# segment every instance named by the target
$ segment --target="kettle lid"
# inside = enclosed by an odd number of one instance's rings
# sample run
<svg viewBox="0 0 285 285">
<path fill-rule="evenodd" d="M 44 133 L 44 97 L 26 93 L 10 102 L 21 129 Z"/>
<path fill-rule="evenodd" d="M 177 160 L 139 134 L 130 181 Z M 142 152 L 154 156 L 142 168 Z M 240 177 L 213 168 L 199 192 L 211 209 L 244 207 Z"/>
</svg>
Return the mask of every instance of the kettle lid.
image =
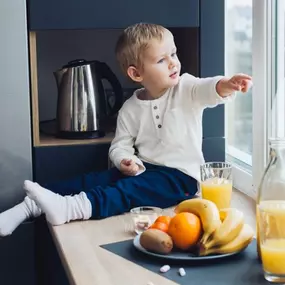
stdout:
<svg viewBox="0 0 285 285">
<path fill-rule="evenodd" d="M 96 61 L 88 61 L 84 59 L 77 59 L 75 60 L 69 61 L 68 64 L 65 65 L 61 68 L 68 68 L 77 67 L 85 65 L 88 65 L 93 63 Z"/>
</svg>

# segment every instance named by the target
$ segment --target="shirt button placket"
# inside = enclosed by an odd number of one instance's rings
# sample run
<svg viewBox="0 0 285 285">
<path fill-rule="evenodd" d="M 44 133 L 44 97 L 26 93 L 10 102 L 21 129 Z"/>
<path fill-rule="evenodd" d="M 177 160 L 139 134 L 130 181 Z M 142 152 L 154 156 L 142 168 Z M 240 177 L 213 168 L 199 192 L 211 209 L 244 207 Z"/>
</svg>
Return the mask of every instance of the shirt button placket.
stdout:
<svg viewBox="0 0 285 285">
<path fill-rule="evenodd" d="M 158 106 L 156 105 L 153 106 L 154 112 L 154 114 L 153 114 L 155 118 L 155 123 L 159 129 L 162 127 L 160 120 L 159 111 Z"/>
</svg>

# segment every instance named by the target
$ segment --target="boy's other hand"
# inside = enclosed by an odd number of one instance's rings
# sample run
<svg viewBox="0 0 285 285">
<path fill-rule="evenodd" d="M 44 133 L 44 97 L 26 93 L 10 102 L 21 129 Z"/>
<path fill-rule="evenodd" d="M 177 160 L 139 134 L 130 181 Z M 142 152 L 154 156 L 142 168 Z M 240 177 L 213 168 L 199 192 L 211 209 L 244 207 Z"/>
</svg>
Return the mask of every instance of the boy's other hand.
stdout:
<svg viewBox="0 0 285 285">
<path fill-rule="evenodd" d="M 221 97 L 225 97 L 230 96 L 233 92 L 238 91 L 242 91 L 240 92 L 246 93 L 252 85 L 252 80 L 251 76 L 244 74 L 237 74 L 230 78 L 231 79 L 225 78 L 221 79 L 217 84 L 216 88 L 217 92 Z"/>
<path fill-rule="evenodd" d="M 132 160 L 128 159 L 123 159 L 120 164 L 120 170 L 124 175 L 131 176 L 135 176 L 139 170 L 139 166 Z"/>
</svg>

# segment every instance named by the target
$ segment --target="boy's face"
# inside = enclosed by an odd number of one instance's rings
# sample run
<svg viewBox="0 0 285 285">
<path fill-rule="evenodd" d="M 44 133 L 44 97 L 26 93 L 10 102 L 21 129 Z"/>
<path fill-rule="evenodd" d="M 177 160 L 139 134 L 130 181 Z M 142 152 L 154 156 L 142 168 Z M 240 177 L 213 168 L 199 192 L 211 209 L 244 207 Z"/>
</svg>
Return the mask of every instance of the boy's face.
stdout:
<svg viewBox="0 0 285 285">
<path fill-rule="evenodd" d="M 157 40 L 153 40 L 149 43 L 149 47 L 145 52 L 143 62 L 143 69 L 139 72 L 141 79 L 141 83 L 149 92 L 155 96 L 160 94 L 169 88 L 176 85 L 179 81 L 181 65 L 176 53 L 176 48 L 172 34 L 166 33 L 162 41 Z"/>
</svg>

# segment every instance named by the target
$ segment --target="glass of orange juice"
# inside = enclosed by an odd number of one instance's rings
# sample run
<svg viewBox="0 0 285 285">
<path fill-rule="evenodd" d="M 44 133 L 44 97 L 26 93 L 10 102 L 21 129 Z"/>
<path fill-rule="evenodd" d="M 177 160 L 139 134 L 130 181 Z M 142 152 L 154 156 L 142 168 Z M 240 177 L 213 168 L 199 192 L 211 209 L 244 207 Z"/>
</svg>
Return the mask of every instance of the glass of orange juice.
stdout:
<svg viewBox="0 0 285 285">
<path fill-rule="evenodd" d="M 232 188 L 232 165 L 228 163 L 222 162 L 209 162 L 201 165 L 200 169 L 201 179 L 200 186 L 202 194 L 202 198 L 209 200 L 215 203 L 218 209 L 228 208 L 231 206 Z"/>
<path fill-rule="evenodd" d="M 285 200 L 270 200 L 266 201 L 262 201 L 258 206 L 258 223 L 259 237 L 261 256 L 262 263 L 264 274 L 265 279 L 273 283 L 280 283 L 284 284 L 285 280 Z"/>
</svg>

